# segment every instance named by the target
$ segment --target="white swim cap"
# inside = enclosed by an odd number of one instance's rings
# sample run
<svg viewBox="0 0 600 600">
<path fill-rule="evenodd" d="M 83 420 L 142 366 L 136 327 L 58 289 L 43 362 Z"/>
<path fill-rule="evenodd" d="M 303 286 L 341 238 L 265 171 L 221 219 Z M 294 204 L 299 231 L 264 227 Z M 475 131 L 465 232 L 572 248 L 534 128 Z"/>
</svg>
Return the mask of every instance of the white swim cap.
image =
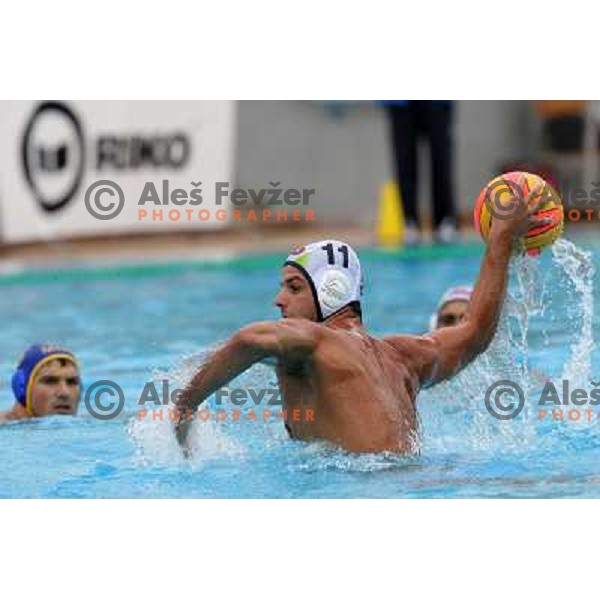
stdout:
<svg viewBox="0 0 600 600">
<path fill-rule="evenodd" d="M 362 294 L 363 283 L 361 266 L 358 256 L 351 246 L 343 242 L 335 240 L 323 240 L 308 245 L 295 248 L 285 261 L 285 265 L 292 266 L 300 270 L 310 284 L 317 309 L 318 321 L 323 321 L 352 302 L 359 302 Z"/>
<path fill-rule="evenodd" d="M 456 301 L 461 301 L 470 302 L 471 296 L 474 289 L 470 286 L 458 286 L 446 290 L 440 299 L 437 306 L 436 312 L 431 315 L 430 320 L 430 331 L 434 331 L 438 326 L 438 315 L 442 308 L 448 303 Z"/>
</svg>

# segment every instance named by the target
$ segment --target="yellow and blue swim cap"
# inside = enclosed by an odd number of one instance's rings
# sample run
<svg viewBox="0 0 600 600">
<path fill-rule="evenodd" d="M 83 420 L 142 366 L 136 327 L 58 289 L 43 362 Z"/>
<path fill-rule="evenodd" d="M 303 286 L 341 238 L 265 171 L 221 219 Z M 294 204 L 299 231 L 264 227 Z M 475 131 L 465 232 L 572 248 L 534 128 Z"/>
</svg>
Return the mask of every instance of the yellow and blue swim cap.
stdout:
<svg viewBox="0 0 600 600">
<path fill-rule="evenodd" d="M 353 302 L 360 302 L 363 286 L 362 270 L 358 256 L 348 243 L 336 240 L 322 240 L 308 245 L 295 248 L 285 261 L 284 266 L 293 266 L 303 274 L 310 284 L 317 310 L 318 320 L 323 321 Z"/>
<path fill-rule="evenodd" d="M 31 407 L 31 390 L 37 374 L 43 365 L 55 359 L 65 359 L 79 366 L 73 353 L 63 348 L 46 344 L 36 344 L 29 347 L 25 352 L 18 365 L 11 382 L 13 392 L 17 401 L 24 406 L 29 414 L 33 414 Z"/>
</svg>

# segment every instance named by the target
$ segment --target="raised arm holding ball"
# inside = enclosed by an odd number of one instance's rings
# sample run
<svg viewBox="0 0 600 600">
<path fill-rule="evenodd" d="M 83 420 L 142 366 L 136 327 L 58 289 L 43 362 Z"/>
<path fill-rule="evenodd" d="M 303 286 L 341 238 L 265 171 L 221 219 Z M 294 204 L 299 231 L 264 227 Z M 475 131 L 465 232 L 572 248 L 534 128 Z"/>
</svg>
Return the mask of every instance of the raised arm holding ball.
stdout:
<svg viewBox="0 0 600 600">
<path fill-rule="evenodd" d="M 457 326 L 444 328 L 423 336 L 396 335 L 378 339 L 371 336 L 363 326 L 361 305 L 362 273 L 358 257 L 349 245 L 335 240 L 325 240 L 295 249 L 284 263 L 280 291 L 275 300 L 284 317 L 280 321 L 255 323 L 241 329 L 218 349 L 194 375 L 178 405 L 182 416 L 176 427 L 177 438 L 186 452 L 193 412 L 203 400 L 255 363 L 269 358 L 274 359 L 284 408 L 289 410 L 284 422 L 291 437 L 304 440 L 327 440 L 347 450 L 357 452 L 412 452 L 417 431 L 416 398 L 420 388 L 433 385 L 456 373 L 487 348 L 495 332 L 506 292 L 508 268 L 511 256 L 528 231 L 550 225 L 550 216 L 532 214 L 539 208 L 534 200 L 539 192 L 539 186 L 520 198 L 518 191 L 509 186 L 508 201 L 513 204 L 523 202 L 526 208 L 493 221 L 488 237 L 488 244 L 465 320 Z M 291 417 L 293 408 L 309 409 L 312 417 L 296 421 Z M 520 189 L 526 187 L 523 179 L 516 177 Z"/>
<path fill-rule="evenodd" d="M 513 206 L 512 211 L 492 220 L 487 239 L 487 247 L 481 266 L 478 280 L 473 290 L 465 320 L 456 326 L 439 329 L 418 339 L 411 336 L 395 336 L 385 339 L 409 354 L 415 354 L 422 385 L 432 385 L 454 375 L 486 349 L 494 336 L 506 293 L 509 262 L 515 251 L 525 251 L 523 241 L 526 234 L 533 230 L 549 226 L 554 222 L 551 216 L 540 214 L 537 199 L 543 191 L 543 183 L 539 183 L 525 195 L 508 188 L 505 192 L 490 200 L 494 203 L 505 200 L 507 206 Z M 515 178 L 521 190 L 525 180 L 523 176 Z"/>
</svg>

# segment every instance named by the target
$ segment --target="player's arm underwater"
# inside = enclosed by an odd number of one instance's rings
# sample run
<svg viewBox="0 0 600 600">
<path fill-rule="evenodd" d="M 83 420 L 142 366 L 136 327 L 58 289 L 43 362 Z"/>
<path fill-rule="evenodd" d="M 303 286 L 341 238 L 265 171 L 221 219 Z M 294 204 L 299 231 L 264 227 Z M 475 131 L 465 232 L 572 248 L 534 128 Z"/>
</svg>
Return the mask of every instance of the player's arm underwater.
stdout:
<svg viewBox="0 0 600 600">
<path fill-rule="evenodd" d="M 190 415 L 203 401 L 217 390 L 242 373 L 254 364 L 269 357 L 284 361 L 288 364 L 301 363 L 310 355 L 316 346 L 319 329 L 314 324 L 303 319 L 285 319 L 277 322 L 257 322 L 241 329 L 218 349 L 214 353 L 201 367 L 191 380 L 181 397 L 178 406 L 181 412 L 181 419 L 176 425 L 176 433 L 179 443 L 185 447 L 191 421 Z"/>
<path fill-rule="evenodd" d="M 494 219 L 489 241 L 481 267 L 478 281 L 474 289 L 465 321 L 459 325 L 443 328 L 424 336 L 417 337 L 407 336 L 394 336 L 384 339 L 398 350 L 403 360 L 419 379 L 421 386 L 425 387 L 433 385 L 457 373 L 488 347 L 495 333 L 506 292 L 509 262 L 517 239 L 533 225 L 538 225 L 545 219 L 532 216 L 531 210 L 525 210 L 520 214 L 508 219 Z M 537 194 L 540 190 L 534 189 L 531 194 Z"/>
</svg>

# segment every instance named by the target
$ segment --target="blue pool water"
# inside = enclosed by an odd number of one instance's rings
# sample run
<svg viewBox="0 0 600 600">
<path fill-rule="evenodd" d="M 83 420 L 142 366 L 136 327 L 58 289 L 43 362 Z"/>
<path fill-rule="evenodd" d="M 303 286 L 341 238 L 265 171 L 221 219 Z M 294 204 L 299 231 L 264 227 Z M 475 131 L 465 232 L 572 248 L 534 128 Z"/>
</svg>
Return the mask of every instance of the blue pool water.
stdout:
<svg viewBox="0 0 600 600">
<path fill-rule="evenodd" d="M 167 423 L 136 420 L 137 401 L 147 380 L 167 375 L 176 385 L 203 353 L 247 322 L 278 317 L 271 302 L 278 285 L 277 260 L 241 261 L 221 267 L 182 266 L 114 272 L 67 274 L 0 281 L 0 321 L 3 334 L 0 373 L 0 409 L 10 408 L 12 401 L 8 383 L 14 364 L 26 344 L 38 341 L 58 342 L 72 348 L 82 359 L 84 383 L 105 379 L 117 381 L 126 394 L 126 408 L 115 420 L 93 419 L 82 404 L 77 418 L 58 417 L 0 426 L 0 496 L 58 498 L 186 497 L 251 498 L 544 497 L 600 497 L 600 432 L 598 423 L 537 421 L 535 383 L 544 376 L 600 379 L 592 342 L 598 326 L 591 295 L 598 294 L 589 265 L 568 257 L 560 259 L 546 253 L 538 264 L 521 266 L 511 279 L 513 297 L 492 348 L 454 381 L 423 392 L 419 401 L 421 427 L 420 452 L 410 458 L 385 455 L 353 455 L 327 446 L 288 440 L 280 421 L 210 423 L 197 427 L 194 440 L 198 450 L 193 460 L 182 460 Z M 395 332 L 422 333 L 439 296 L 449 286 L 473 281 L 479 269 L 480 249 L 409 260 L 368 252 L 362 257 L 367 276 L 364 306 L 367 326 L 375 336 Z M 509 377 L 530 388 L 525 411 L 513 421 L 494 420 L 485 409 L 483 395 L 489 382 Z M 274 379 L 268 366 L 259 365 L 240 377 L 239 385 L 266 386 Z M 597 270 L 600 248 L 583 244 Z"/>
</svg>

